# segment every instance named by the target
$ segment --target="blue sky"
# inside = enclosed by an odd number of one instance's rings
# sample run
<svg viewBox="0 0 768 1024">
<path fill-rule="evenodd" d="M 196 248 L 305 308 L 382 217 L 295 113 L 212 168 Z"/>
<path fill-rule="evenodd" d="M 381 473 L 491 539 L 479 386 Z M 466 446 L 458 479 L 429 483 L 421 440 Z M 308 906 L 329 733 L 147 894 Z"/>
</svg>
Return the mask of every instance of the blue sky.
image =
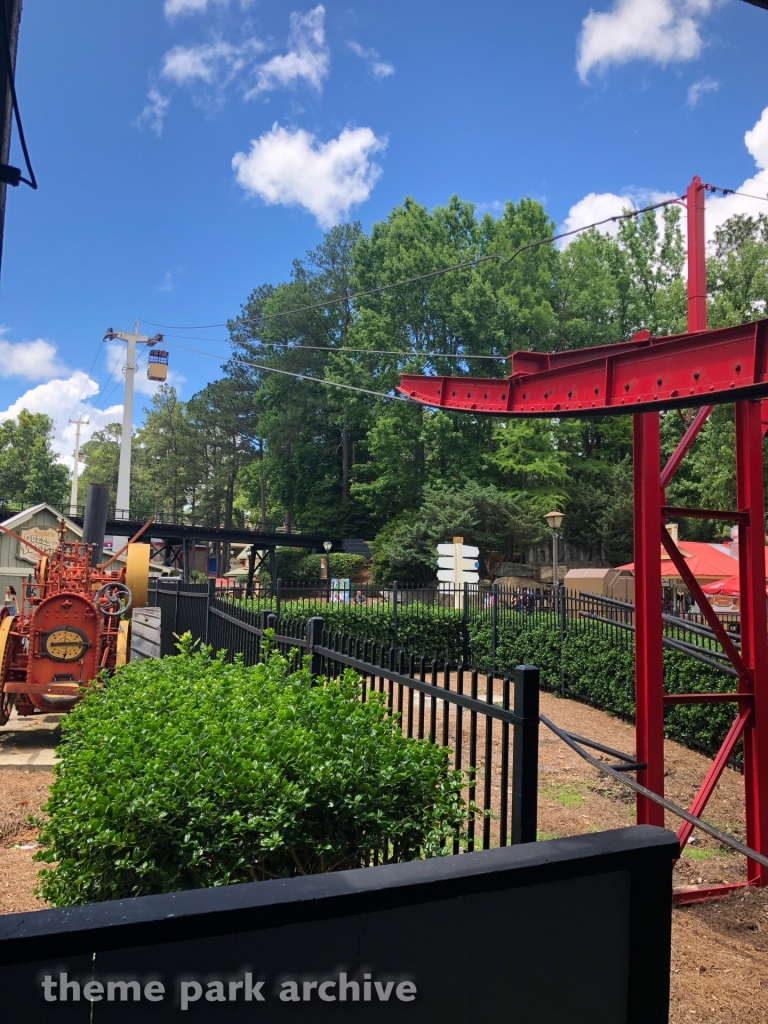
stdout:
<svg viewBox="0 0 768 1024">
<path fill-rule="evenodd" d="M 354 217 L 368 227 L 409 194 L 430 208 L 456 193 L 487 211 L 526 195 L 539 199 L 558 225 L 579 225 L 656 196 L 682 192 L 694 172 L 713 183 L 766 195 L 768 189 L 768 68 L 765 61 L 768 13 L 738 0 L 473 0 L 299 3 L 295 0 L 133 0 L 129 5 L 80 0 L 65 5 L 24 0 L 16 84 L 39 190 L 9 190 L 0 297 L 0 416 L 13 415 L 23 406 L 55 417 L 59 452 L 72 452 L 67 420 L 75 411 L 90 417 L 92 430 L 121 416 L 121 350 L 101 344 L 105 328 L 130 329 L 136 318 L 172 325 L 219 324 L 235 314 L 253 286 L 287 279 L 291 260 L 319 243 L 324 227 Z M 172 378 L 186 398 L 220 373 L 218 362 L 171 349 Z M 710 201 L 709 228 L 735 212 L 759 212 L 766 203 L 732 197 Z M 151 388 L 143 373 L 143 357 L 135 421 Z M 208 330 L 201 337 L 223 338 L 223 330 Z M 11 162 L 21 164 L 16 141 Z"/>
</svg>

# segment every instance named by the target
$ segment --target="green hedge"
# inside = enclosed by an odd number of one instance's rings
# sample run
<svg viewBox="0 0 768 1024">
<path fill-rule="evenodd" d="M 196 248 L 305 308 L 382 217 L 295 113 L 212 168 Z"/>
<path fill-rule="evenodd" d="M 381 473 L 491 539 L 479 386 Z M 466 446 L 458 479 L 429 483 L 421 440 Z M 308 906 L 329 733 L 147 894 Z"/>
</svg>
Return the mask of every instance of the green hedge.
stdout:
<svg viewBox="0 0 768 1024">
<path fill-rule="evenodd" d="M 461 796 L 464 776 L 451 768 L 448 749 L 403 737 L 397 720 L 387 715 L 384 698 L 372 694 L 364 704 L 359 699 L 359 681 L 353 672 L 325 685 L 313 685 L 307 669 L 292 673 L 285 659 L 273 652 L 258 666 L 229 665 L 206 650 L 195 651 L 188 633 L 179 656 L 135 663 L 118 670 L 103 687 L 94 688 L 63 723 L 60 757 L 39 837 L 45 849 L 35 856 L 56 866 L 41 873 L 40 894 L 57 906 L 366 866 L 376 852 L 381 860 L 400 861 L 446 853 L 463 828 L 467 810 Z"/>
<path fill-rule="evenodd" d="M 566 683 L 570 692 L 610 712 L 632 717 L 635 712 L 634 685 L 634 633 L 624 636 L 605 624 L 569 620 L 563 644 L 563 659 Z M 499 624 L 496 665 L 506 672 L 518 664 L 536 664 L 540 669 L 545 687 L 560 690 L 560 640 L 558 627 L 522 614 Z M 694 739 L 711 748 L 718 748 L 734 718 L 733 705 L 709 705 L 672 706 L 665 714 L 665 728 L 667 735 L 686 740 Z M 730 676 L 695 660 L 684 653 L 665 648 L 663 652 L 664 672 L 664 689 L 666 693 L 696 693 L 731 692 L 735 682 Z M 469 622 L 470 649 L 477 663 L 485 668 L 491 663 L 491 622 L 486 618 Z"/>
</svg>

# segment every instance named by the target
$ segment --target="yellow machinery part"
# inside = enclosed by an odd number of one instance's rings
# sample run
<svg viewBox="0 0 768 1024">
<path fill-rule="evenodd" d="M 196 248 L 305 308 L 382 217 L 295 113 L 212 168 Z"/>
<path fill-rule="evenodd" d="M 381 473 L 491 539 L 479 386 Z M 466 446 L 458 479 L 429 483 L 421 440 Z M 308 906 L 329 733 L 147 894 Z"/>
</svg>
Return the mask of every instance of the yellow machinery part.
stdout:
<svg viewBox="0 0 768 1024">
<path fill-rule="evenodd" d="M 146 607 L 147 603 L 149 570 L 149 565 L 151 550 L 150 544 L 140 543 L 136 543 L 128 545 L 126 560 L 126 574 L 125 583 L 131 592 L 132 598 L 132 608 Z M 132 614 L 129 610 L 128 615 Z"/>
<path fill-rule="evenodd" d="M 46 577 L 49 560 L 47 556 L 42 556 L 37 568 L 37 580 L 39 584 L 44 585 L 46 581 Z"/>
<path fill-rule="evenodd" d="M 116 666 L 126 665 L 128 663 L 130 622 L 126 619 L 119 622 L 116 652 Z"/>
<path fill-rule="evenodd" d="M 4 684 L 7 667 L 10 661 L 10 646 L 12 642 L 10 635 L 16 617 L 12 615 L 6 615 L 0 623 L 0 688 Z"/>
</svg>

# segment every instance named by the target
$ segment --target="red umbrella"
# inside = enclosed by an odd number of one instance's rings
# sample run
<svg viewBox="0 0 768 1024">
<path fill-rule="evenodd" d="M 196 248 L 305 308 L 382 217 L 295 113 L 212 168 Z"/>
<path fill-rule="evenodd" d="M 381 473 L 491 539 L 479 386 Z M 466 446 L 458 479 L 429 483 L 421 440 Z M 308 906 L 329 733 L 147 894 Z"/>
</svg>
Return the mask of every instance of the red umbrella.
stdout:
<svg viewBox="0 0 768 1024">
<path fill-rule="evenodd" d="M 721 594 L 729 596 L 740 596 L 740 583 L 738 574 L 733 576 L 701 586 L 703 593 L 710 595 L 716 595 Z M 768 595 L 768 586 L 766 586 L 766 592 Z"/>
</svg>

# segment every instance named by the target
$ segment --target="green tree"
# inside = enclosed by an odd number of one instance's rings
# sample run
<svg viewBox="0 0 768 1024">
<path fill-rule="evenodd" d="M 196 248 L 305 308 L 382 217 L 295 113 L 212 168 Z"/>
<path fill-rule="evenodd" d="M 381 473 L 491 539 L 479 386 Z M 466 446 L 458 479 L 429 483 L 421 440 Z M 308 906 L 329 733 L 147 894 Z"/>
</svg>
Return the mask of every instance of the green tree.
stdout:
<svg viewBox="0 0 768 1024">
<path fill-rule="evenodd" d="M 28 504 L 44 501 L 61 508 L 68 499 L 69 475 L 66 467 L 59 463 L 51 445 L 54 432 L 52 419 L 44 414 L 21 410 L 17 418 L 4 421 L 0 426 L 0 492 L 6 500 Z"/>
</svg>

